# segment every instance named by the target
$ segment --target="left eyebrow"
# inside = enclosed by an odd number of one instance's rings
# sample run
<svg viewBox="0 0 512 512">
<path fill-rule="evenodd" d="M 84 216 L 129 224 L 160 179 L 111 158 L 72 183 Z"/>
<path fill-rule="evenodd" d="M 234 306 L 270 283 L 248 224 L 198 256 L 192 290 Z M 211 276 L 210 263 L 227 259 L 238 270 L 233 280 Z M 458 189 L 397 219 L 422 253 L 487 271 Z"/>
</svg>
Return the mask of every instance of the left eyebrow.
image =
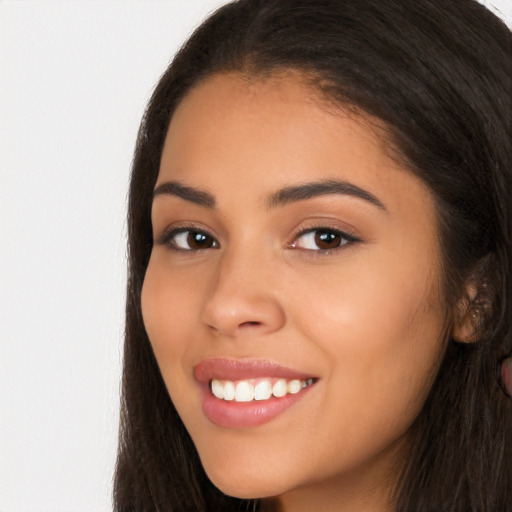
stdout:
<svg viewBox="0 0 512 512">
<path fill-rule="evenodd" d="M 153 192 L 153 198 L 163 195 L 174 196 L 207 208 L 215 208 L 215 197 L 208 192 L 193 187 L 187 186 L 175 181 L 168 182 L 165 182 L 158 186 Z"/>
<path fill-rule="evenodd" d="M 366 201 L 382 210 L 387 211 L 383 203 L 373 194 L 349 182 L 340 180 L 328 180 L 316 182 L 308 183 L 295 186 L 286 187 L 272 194 L 268 199 L 267 203 L 269 208 L 274 208 L 295 202 L 309 199 L 320 196 L 329 195 L 346 195 L 358 198 Z"/>
</svg>

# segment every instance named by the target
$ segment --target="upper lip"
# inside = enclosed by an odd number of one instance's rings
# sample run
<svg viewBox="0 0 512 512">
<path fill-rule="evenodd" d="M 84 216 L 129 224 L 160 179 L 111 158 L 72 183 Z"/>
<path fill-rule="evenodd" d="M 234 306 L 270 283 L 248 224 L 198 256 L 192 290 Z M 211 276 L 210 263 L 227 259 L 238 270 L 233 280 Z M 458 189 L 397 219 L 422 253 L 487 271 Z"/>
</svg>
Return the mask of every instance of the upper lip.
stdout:
<svg viewBox="0 0 512 512">
<path fill-rule="evenodd" d="M 194 367 L 194 376 L 197 381 L 201 383 L 207 383 L 213 379 L 226 380 L 242 380 L 254 378 L 274 377 L 277 378 L 306 380 L 315 376 L 282 366 L 269 360 L 213 358 L 202 361 Z"/>
</svg>

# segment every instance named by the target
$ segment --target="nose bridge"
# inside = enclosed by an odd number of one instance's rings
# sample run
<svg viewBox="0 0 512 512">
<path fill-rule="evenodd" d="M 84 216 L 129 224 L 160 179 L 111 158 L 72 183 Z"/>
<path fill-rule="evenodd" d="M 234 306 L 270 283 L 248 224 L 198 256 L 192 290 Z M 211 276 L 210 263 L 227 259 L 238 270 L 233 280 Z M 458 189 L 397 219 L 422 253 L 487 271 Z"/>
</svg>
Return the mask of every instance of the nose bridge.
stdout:
<svg viewBox="0 0 512 512">
<path fill-rule="evenodd" d="M 204 302 L 202 314 L 202 321 L 215 331 L 226 336 L 236 336 L 242 333 L 253 333 L 266 334 L 280 329 L 285 322 L 285 315 L 275 287 L 275 274 L 272 270 L 272 256 L 262 251 L 258 250 L 251 244 L 240 243 L 224 250 L 219 259 L 216 275 L 209 293 Z"/>
</svg>

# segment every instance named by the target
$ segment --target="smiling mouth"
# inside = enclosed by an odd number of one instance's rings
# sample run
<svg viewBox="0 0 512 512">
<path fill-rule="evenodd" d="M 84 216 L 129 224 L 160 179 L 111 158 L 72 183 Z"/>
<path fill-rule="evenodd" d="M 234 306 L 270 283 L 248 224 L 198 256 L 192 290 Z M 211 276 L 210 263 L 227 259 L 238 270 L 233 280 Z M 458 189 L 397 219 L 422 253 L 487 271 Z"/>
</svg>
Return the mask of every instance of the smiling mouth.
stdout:
<svg viewBox="0 0 512 512">
<path fill-rule="evenodd" d="M 264 401 L 272 399 L 281 398 L 287 395 L 294 395 L 301 392 L 304 389 L 314 384 L 315 379 L 311 378 L 305 379 L 295 379 L 273 378 L 267 378 L 249 379 L 236 381 L 230 380 L 211 379 L 209 382 L 209 388 L 212 394 L 218 399 L 226 401 L 241 402 Z"/>
<path fill-rule="evenodd" d="M 193 369 L 194 377 L 201 391 L 202 403 L 202 410 L 207 420 L 218 427 L 227 428 L 251 428 L 260 426 L 280 416 L 307 397 L 319 378 L 299 370 L 283 366 L 269 360 L 246 358 L 242 359 L 220 358 L 210 358 L 199 362 Z"/>
</svg>

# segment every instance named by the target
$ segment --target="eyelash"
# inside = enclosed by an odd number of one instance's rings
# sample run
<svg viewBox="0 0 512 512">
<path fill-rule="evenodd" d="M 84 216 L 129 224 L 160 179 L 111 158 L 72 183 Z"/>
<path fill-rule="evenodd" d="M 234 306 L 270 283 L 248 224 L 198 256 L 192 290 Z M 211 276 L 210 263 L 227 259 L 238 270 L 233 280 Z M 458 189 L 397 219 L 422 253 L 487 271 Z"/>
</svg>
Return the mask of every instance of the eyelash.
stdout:
<svg viewBox="0 0 512 512">
<path fill-rule="evenodd" d="M 343 231 L 337 228 L 331 227 L 327 225 L 318 225 L 316 226 L 311 226 L 302 230 L 294 236 L 294 241 L 290 244 L 288 246 L 295 249 L 307 251 L 313 255 L 334 255 L 344 248 L 362 241 L 362 240 L 352 234 Z M 296 241 L 305 236 L 306 235 L 314 235 L 314 234 L 322 231 L 340 238 L 340 242 L 337 247 L 321 249 L 316 242 L 313 242 L 317 245 L 318 249 L 310 249 L 298 247 Z"/>
<path fill-rule="evenodd" d="M 156 241 L 157 245 L 167 245 L 171 249 L 178 252 L 182 252 L 197 253 L 209 249 L 215 249 L 219 248 L 219 243 L 213 236 L 201 227 L 193 225 L 184 225 L 177 227 L 173 227 L 166 229 Z M 185 249 L 178 246 L 177 245 L 175 240 L 178 235 L 188 233 L 195 233 L 206 236 L 213 241 L 214 246 L 198 249 Z"/>
<path fill-rule="evenodd" d="M 327 255 L 336 254 L 340 249 L 362 241 L 358 237 L 335 228 L 324 225 L 307 227 L 294 235 L 293 242 L 287 245 L 288 248 L 302 250 L 315 255 Z M 219 242 L 207 231 L 200 227 L 193 225 L 186 225 L 167 229 L 156 241 L 157 245 L 166 245 L 172 250 L 180 252 L 198 253 L 210 249 L 218 249 L 220 246 Z M 340 243 L 337 247 L 329 248 L 323 248 L 311 249 L 299 247 L 297 241 L 302 237 L 322 231 L 340 238 Z M 195 249 L 191 248 L 186 249 L 178 246 L 176 243 L 176 237 L 181 234 L 186 234 L 195 233 L 199 235 L 203 235 L 211 241 L 212 245 L 204 248 L 199 248 Z"/>
</svg>

